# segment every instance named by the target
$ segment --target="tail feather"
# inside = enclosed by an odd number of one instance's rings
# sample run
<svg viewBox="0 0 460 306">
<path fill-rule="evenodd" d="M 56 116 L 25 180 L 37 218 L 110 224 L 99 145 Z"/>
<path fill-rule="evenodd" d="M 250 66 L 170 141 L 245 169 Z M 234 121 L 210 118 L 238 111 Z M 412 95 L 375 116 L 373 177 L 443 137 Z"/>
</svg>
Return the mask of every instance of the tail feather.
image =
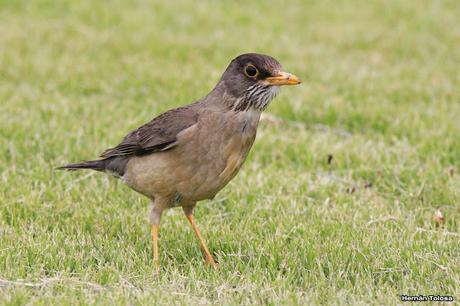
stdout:
<svg viewBox="0 0 460 306">
<path fill-rule="evenodd" d="M 94 160 L 92 161 L 85 161 L 77 163 L 68 164 L 63 166 L 58 167 L 55 169 L 62 170 L 69 170 L 71 171 L 83 169 L 89 169 L 99 171 L 105 171 L 105 168 L 106 164 L 105 160 Z"/>
</svg>

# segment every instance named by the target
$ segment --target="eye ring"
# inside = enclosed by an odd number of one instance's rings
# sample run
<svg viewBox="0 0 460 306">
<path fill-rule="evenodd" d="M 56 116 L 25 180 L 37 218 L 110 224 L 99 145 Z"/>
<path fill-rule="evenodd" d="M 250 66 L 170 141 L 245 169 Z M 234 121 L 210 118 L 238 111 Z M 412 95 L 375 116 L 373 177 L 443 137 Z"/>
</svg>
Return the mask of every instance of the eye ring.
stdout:
<svg viewBox="0 0 460 306">
<path fill-rule="evenodd" d="M 259 72 L 257 68 L 252 64 L 248 64 L 245 68 L 244 70 L 244 74 L 249 77 L 252 78 L 256 78 L 259 74 Z"/>
</svg>

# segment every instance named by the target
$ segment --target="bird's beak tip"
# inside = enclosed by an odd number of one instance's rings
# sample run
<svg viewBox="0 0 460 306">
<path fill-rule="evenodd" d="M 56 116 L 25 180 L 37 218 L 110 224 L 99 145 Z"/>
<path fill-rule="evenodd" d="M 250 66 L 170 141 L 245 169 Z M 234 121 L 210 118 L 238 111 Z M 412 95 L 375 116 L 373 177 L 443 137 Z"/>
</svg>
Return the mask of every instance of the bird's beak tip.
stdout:
<svg viewBox="0 0 460 306">
<path fill-rule="evenodd" d="M 297 85 L 302 83 L 302 82 L 298 77 L 293 74 L 287 72 L 281 71 L 283 72 L 279 72 L 277 76 L 270 77 L 266 78 L 266 81 L 271 85 L 275 85 L 279 86 L 284 85 Z"/>
</svg>

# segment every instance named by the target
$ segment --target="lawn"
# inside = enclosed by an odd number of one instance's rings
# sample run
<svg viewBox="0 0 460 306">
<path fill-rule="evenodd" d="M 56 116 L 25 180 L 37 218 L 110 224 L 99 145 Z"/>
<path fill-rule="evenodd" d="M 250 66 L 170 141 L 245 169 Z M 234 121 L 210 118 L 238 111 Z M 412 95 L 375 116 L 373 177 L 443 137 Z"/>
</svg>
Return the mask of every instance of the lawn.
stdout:
<svg viewBox="0 0 460 306">
<path fill-rule="evenodd" d="M 460 7 L 458 1 L 214 1 L 50 1 L 0 1 L 0 304 L 61 304 L 261 304 L 399 304 L 400 295 L 439 294 L 460 298 Z M 205 267 L 198 244 L 180 209 L 168 210 L 160 226 L 160 274 L 154 275 L 147 199 L 137 195 L 119 181 L 99 173 L 55 171 L 55 167 L 71 161 L 94 158 L 105 149 L 117 144 L 127 132 L 166 110 L 198 100 L 214 86 L 231 59 L 244 52 L 262 52 L 278 58 L 284 68 L 305 80 L 301 86 L 285 88 L 267 111 L 274 119 L 262 122 L 255 145 L 242 171 L 214 200 L 199 203 L 195 218 L 220 266 L 218 272 Z M 433 215 L 439 209 L 445 221 L 433 222 Z"/>
</svg>

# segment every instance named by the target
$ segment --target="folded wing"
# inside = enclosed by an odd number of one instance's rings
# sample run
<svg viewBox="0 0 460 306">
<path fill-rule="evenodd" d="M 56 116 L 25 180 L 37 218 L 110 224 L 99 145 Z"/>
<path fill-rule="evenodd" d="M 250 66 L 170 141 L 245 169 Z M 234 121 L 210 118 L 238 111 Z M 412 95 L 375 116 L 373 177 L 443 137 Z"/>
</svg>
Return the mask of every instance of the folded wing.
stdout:
<svg viewBox="0 0 460 306">
<path fill-rule="evenodd" d="M 100 157 L 107 158 L 121 156 L 137 156 L 166 150 L 175 146 L 176 138 L 177 134 L 196 123 L 199 115 L 199 108 L 196 108 L 197 103 L 170 110 L 155 118 L 151 121 L 126 135 L 123 139 L 120 144 L 103 152 Z"/>
</svg>

